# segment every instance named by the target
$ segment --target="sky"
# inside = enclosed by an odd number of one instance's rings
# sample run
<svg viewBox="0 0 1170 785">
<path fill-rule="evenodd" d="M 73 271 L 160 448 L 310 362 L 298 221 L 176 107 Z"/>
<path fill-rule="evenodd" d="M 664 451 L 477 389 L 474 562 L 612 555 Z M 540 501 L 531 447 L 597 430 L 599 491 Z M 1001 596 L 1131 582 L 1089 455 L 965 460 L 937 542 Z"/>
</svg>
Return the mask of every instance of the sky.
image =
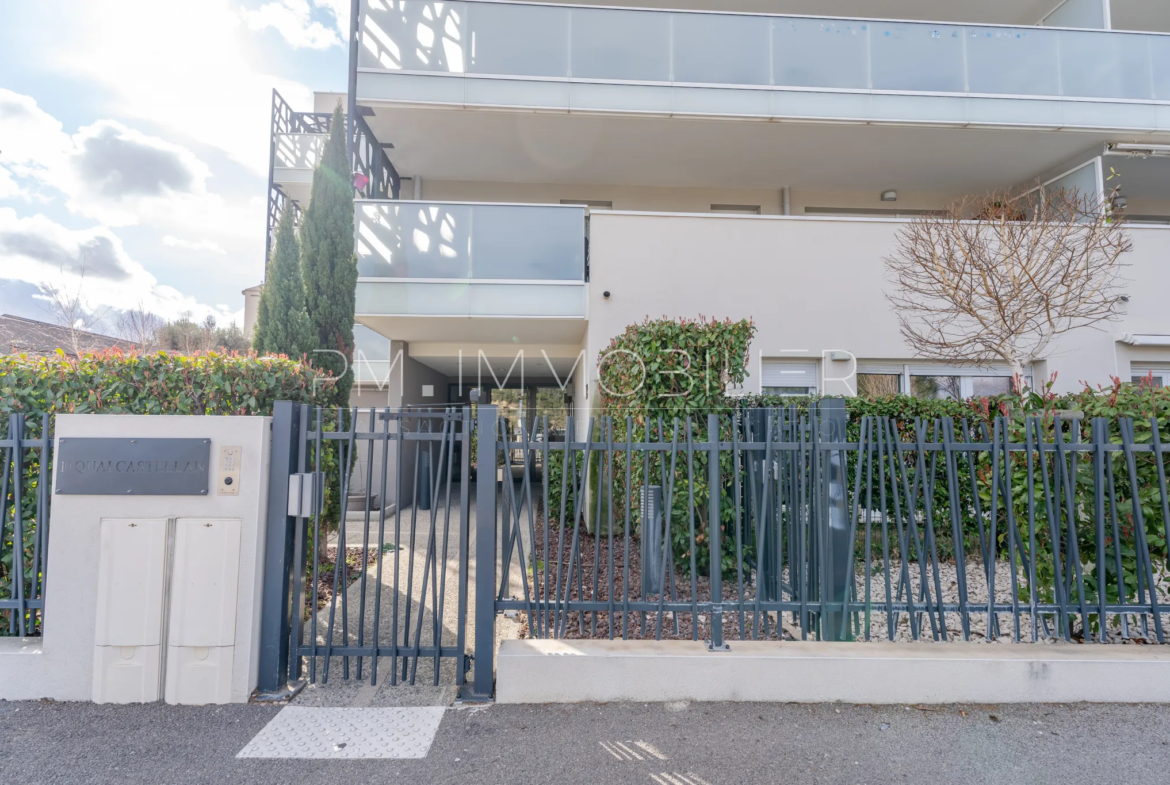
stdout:
<svg viewBox="0 0 1170 785">
<path fill-rule="evenodd" d="M 277 89 L 294 110 L 311 111 L 313 90 L 345 91 L 349 0 L 0 0 L 0 312 L 53 321 L 44 286 L 78 297 L 112 334 L 120 311 L 141 308 L 167 319 L 214 316 L 219 324 L 242 323 L 243 290 L 263 279 L 271 91 Z"/>
</svg>

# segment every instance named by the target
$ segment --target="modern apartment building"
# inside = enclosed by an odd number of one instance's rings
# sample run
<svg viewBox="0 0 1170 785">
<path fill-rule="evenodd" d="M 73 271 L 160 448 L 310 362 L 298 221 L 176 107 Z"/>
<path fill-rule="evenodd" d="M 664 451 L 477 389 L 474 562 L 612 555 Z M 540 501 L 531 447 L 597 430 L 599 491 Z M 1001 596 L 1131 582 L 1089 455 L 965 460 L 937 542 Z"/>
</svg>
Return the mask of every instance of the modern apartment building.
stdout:
<svg viewBox="0 0 1170 785">
<path fill-rule="evenodd" d="M 464 401 L 471 387 L 562 389 L 579 415 L 596 399 L 597 355 L 628 325 L 649 316 L 753 318 L 757 327 L 746 391 L 852 393 L 860 381 L 918 394 L 965 395 L 1006 390 L 1005 367 L 944 364 L 910 354 L 887 300 L 883 260 L 910 216 L 942 208 L 956 197 L 1034 183 L 1101 194 L 1118 187 L 1134 248 L 1124 256 L 1128 298 L 1117 322 L 1064 335 L 1030 371 L 1036 381 L 1058 373 L 1058 391 L 1150 373 L 1170 385 L 1170 2 L 1141 0 L 609 0 L 604 7 L 552 2 L 361 0 L 355 3 L 349 95 L 318 94 L 314 111 L 327 114 L 340 98 L 350 109 L 356 168 L 368 178 L 354 209 L 358 260 L 359 384 L 354 399 L 363 404 L 418 405 Z M 275 107 L 270 226 L 283 198 L 304 201 L 327 115 Z"/>
</svg>

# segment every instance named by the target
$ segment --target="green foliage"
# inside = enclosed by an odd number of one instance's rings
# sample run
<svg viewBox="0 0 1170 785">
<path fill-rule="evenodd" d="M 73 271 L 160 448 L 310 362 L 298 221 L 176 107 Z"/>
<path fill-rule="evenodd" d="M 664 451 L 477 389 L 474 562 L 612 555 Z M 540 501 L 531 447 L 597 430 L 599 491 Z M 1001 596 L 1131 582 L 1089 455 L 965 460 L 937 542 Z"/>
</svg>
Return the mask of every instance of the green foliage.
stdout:
<svg viewBox="0 0 1170 785">
<path fill-rule="evenodd" d="M 271 256 L 268 262 L 264 287 L 260 297 L 253 346 L 258 353 L 300 357 L 315 346 L 305 306 L 305 291 L 301 274 L 300 249 L 294 226 L 295 216 L 293 204 L 287 200 L 278 223 Z"/>
<path fill-rule="evenodd" d="M 747 373 L 750 342 L 757 329 L 750 320 L 682 319 L 674 320 L 663 318 L 629 326 L 598 355 L 600 409 L 607 415 L 621 417 L 630 414 L 640 419 L 650 415 L 670 419 L 714 411 L 727 405 L 727 389 L 744 383 Z"/>
<path fill-rule="evenodd" d="M 307 313 L 311 327 L 315 364 L 332 372 L 339 378 L 338 389 L 347 400 L 354 377 L 349 366 L 353 358 L 354 342 L 353 331 L 357 277 L 357 267 L 353 236 L 354 231 L 353 176 L 346 146 L 346 122 L 339 102 L 332 119 L 330 134 L 313 178 L 310 202 L 304 213 L 301 228 L 301 261 Z"/>
<path fill-rule="evenodd" d="M 211 353 L 186 356 L 161 352 L 147 355 L 126 354 L 113 350 L 74 357 L 61 353 L 46 357 L 0 355 L 0 429 L 8 429 L 7 415 L 20 412 L 26 416 L 27 438 L 35 439 L 41 436 L 42 414 L 65 413 L 233 415 L 270 415 L 275 401 L 288 400 L 334 407 L 340 401 L 337 386 L 322 370 L 290 359 L 233 354 Z M 26 590 L 31 590 L 36 522 L 36 501 L 39 483 L 51 481 L 41 470 L 39 450 L 25 452 L 22 485 L 22 547 L 13 549 L 14 527 L 11 513 L 4 516 L 0 534 L 0 586 L 11 587 L 13 553 L 24 553 Z M 8 620 L 5 613 L 0 613 L 0 634 L 8 634 Z M 5 509 L 11 509 L 15 500 L 10 497 L 2 500 Z M 327 510 L 337 508 L 339 503 L 326 497 Z"/>
<path fill-rule="evenodd" d="M 607 420 L 598 423 L 615 442 L 688 440 L 700 441 L 707 437 L 707 413 L 727 410 L 733 404 L 726 391 L 743 383 L 747 375 L 750 343 L 757 330 L 752 320 L 662 319 L 631 325 L 598 355 L 600 410 Z M 643 476 L 650 476 L 650 484 L 674 485 L 677 492 L 666 500 L 685 499 L 685 503 L 672 505 L 668 510 L 675 562 L 685 571 L 709 569 L 708 455 L 697 450 L 692 461 L 681 460 L 671 469 L 669 458 L 654 452 L 649 461 L 635 460 L 630 468 L 633 487 L 641 487 Z M 586 525 L 606 533 L 611 513 L 617 527 L 624 518 L 623 509 L 636 521 L 638 500 L 624 498 L 624 483 L 615 482 L 611 491 L 598 485 L 604 456 L 598 455 L 590 459 Z M 734 508 L 731 495 L 732 456 L 727 454 L 720 457 L 723 485 L 722 526 L 733 525 Z M 625 456 L 615 452 L 612 467 L 615 477 L 625 477 Z M 730 438 L 731 420 L 721 418 L 722 438 Z M 725 559 L 724 570 L 734 570 L 734 556 Z M 676 434 L 670 429 L 677 418 L 680 431 Z M 695 553 L 689 548 L 694 527 Z"/>
<path fill-rule="evenodd" d="M 0 413 L 21 412 L 32 415 L 43 413 L 89 413 L 267 415 L 276 399 L 336 405 L 341 399 L 336 385 L 326 372 L 309 364 L 282 358 L 212 352 L 187 356 L 159 352 L 151 355 L 124 354 L 114 350 L 72 357 L 61 354 L 48 357 L 0 356 Z"/>
</svg>

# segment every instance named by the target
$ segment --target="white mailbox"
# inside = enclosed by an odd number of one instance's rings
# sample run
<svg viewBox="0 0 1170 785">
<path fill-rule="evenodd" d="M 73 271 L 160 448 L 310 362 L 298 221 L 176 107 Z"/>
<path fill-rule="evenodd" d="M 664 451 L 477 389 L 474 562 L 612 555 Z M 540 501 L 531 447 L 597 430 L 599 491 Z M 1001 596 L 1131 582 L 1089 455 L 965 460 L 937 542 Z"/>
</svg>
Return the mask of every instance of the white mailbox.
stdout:
<svg viewBox="0 0 1170 785">
<path fill-rule="evenodd" d="M 167 519 L 102 519 L 100 523 L 99 568 L 94 656 L 93 701 L 101 703 L 127 703 L 156 701 L 160 696 L 160 669 L 166 561 Z"/>
<path fill-rule="evenodd" d="M 205 519 L 183 518 L 177 521 L 175 528 L 167 642 L 165 701 L 174 704 L 230 703 L 235 643 L 237 601 L 240 561 L 241 521 L 237 519 Z"/>
</svg>

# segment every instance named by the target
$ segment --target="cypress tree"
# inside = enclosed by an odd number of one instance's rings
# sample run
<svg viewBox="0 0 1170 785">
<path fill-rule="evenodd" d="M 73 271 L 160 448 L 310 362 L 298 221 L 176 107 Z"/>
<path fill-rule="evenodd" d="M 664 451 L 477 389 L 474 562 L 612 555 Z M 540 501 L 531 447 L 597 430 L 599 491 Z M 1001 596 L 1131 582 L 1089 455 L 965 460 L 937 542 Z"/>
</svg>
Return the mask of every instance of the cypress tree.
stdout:
<svg viewBox="0 0 1170 785">
<path fill-rule="evenodd" d="M 349 367 L 353 357 L 354 341 L 353 332 L 357 275 L 357 263 L 354 245 L 353 175 L 346 147 L 346 122 L 339 102 L 332 116 L 331 129 L 321 160 L 314 173 L 309 204 L 304 214 L 301 227 L 301 261 L 307 311 L 316 353 L 311 356 L 315 365 L 342 376 L 339 386 L 340 399 L 348 401 L 353 375 Z"/>
<path fill-rule="evenodd" d="M 254 349 L 261 354 L 283 354 L 296 358 L 313 349 L 314 344 L 305 307 L 305 294 L 301 273 L 300 250 L 294 227 L 295 209 L 291 202 L 286 202 L 279 219 L 271 255 L 267 268 L 265 284 L 259 301 L 257 321 L 252 343 Z"/>
</svg>

